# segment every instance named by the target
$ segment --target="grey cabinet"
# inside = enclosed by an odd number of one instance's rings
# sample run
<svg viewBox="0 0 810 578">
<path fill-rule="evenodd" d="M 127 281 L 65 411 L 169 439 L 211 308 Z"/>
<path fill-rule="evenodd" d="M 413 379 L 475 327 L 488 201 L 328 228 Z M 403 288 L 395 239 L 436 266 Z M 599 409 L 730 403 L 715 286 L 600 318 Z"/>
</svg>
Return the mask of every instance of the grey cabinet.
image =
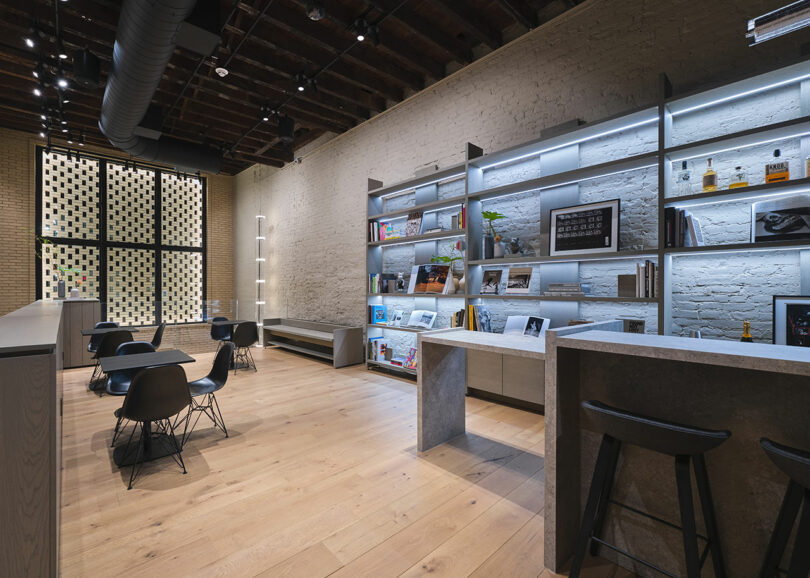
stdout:
<svg viewBox="0 0 810 578">
<path fill-rule="evenodd" d="M 467 387 L 470 388 L 540 405 L 544 405 L 544 377 L 545 369 L 543 360 L 479 351 L 467 350 Z"/>
<path fill-rule="evenodd" d="M 69 368 L 93 365 L 92 355 L 87 349 L 90 337 L 81 335 L 81 330 L 93 328 L 100 319 L 100 302 L 96 300 L 62 300 L 63 316 L 64 350 L 63 355 L 64 367 Z"/>
</svg>

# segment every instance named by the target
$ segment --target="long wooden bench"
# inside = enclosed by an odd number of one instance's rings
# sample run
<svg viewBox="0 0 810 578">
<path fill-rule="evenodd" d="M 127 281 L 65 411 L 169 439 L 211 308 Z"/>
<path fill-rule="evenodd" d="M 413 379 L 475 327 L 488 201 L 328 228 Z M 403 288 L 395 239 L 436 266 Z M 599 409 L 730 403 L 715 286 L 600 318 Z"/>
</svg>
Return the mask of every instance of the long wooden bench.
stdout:
<svg viewBox="0 0 810 578">
<path fill-rule="evenodd" d="M 330 360 L 335 368 L 363 363 L 364 359 L 363 350 L 363 327 L 354 327 L 295 319 L 274 318 L 263 320 L 264 346 L 277 346 L 290 350 Z"/>
</svg>

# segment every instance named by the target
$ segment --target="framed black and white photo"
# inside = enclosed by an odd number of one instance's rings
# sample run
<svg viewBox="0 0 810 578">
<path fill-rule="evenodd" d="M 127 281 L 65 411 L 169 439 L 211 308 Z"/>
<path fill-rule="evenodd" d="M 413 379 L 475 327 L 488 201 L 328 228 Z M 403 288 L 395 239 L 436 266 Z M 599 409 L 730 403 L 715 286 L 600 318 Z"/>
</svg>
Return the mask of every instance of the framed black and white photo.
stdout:
<svg viewBox="0 0 810 578">
<path fill-rule="evenodd" d="M 810 347 L 810 296 L 773 296 L 773 343 L 777 344 Z"/>
<path fill-rule="evenodd" d="M 550 210 L 550 256 L 578 253 L 610 253 L 618 251 L 619 239 L 619 221 L 620 199 Z"/>
<path fill-rule="evenodd" d="M 513 267 L 509 269 L 508 274 L 506 290 L 506 294 L 529 294 L 530 285 L 533 271 L 532 267 Z"/>
<path fill-rule="evenodd" d="M 762 242 L 810 239 L 810 195 L 797 195 L 769 201 L 763 201 L 752 204 L 751 237 L 752 242 Z"/>
</svg>

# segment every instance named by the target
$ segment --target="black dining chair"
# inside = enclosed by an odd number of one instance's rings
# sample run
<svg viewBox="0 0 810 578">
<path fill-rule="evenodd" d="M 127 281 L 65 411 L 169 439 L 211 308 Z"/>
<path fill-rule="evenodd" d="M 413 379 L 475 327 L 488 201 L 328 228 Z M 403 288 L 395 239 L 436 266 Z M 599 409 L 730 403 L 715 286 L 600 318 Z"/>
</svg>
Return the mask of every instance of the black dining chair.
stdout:
<svg viewBox="0 0 810 578">
<path fill-rule="evenodd" d="M 140 472 L 144 459 L 150 457 L 144 453 L 158 451 L 154 444 L 162 444 L 177 464 L 187 473 L 181 453 L 182 449 L 176 438 L 172 418 L 187 408 L 192 403 L 184 370 L 178 365 L 144 368 L 134 378 L 124 400 L 121 410 L 122 417 L 137 423 L 129 437 L 124 454 L 124 459 L 135 452 L 128 488 L 131 489 L 134 481 Z M 133 439 L 140 424 L 140 434 L 136 450 L 132 448 Z"/>
<path fill-rule="evenodd" d="M 219 349 L 224 342 L 231 341 L 231 336 L 232 326 L 228 325 L 219 325 L 221 326 L 212 325 L 210 332 L 211 339 L 218 341 L 217 349 Z M 222 321 L 227 321 L 228 317 L 214 317 L 211 322 Z"/>
<path fill-rule="evenodd" d="M 98 371 L 94 370 L 89 386 L 90 389 L 94 391 L 104 389 L 105 385 L 105 380 L 101 369 L 100 362 L 100 358 L 114 356 L 118 347 L 123 343 L 132 342 L 133 340 L 132 333 L 127 330 L 118 330 L 103 334 L 101 341 L 93 358 L 97 361 Z"/>
<path fill-rule="evenodd" d="M 195 428 L 202 414 L 206 415 L 213 423 L 215 428 L 219 427 L 224 433 L 226 438 L 229 437 L 216 397 L 215 393 L 224 387 L 227 380 L 229 368 L 235 347 L 232 342 L 225 342 L 216 355 L 211 370 L 207 376 L 189 383 L 189 389 L 193 400 L 184 419 L 190 421 L 194 413 L 198 414 L 191 425 L 187 427 L 181 445 L 185 445 Z"/>
<path fill-rule="evenodd" d="M 250 347 L 258 342 L 258 331 L 256 322 L 243 322 L 238 325 L 233 335 L 232 341 L 235 347 L 235 351 L 233 361 L 234 373 L 238 370 L 240 362 L 244 363 L 245 367 L 257 370 Z"/>
<path fill-rule="evenodd" d="M 91 353 L 96 353 L 104 335 L 105 334 L 96 334 L 91 336 L 86 350 Z M 94 325 L 94 329 L 109 329 L 118 327 L 118 322 L 99 322 Z M 97 358 L 91 379 L 91 383 L 97 379 L 100 368 L 100 363 Z"/>
<path fill-rule="evenodd" d="M 159 349 L 161 344 L 166 325 L 166 322 L 161 322 L 157 328 L 153 337 L 151 343 L 154 347 L 155 350 Z"/>
<path fill-rule="evenodd" d="M 142 368 L 125 370 L 110 372 L 106 382 L 106 391 L 109 395 L 118 396 L 126 396 L 132 381 L 137 374 Z M 151 343 L 143 341 L 133 341 L 120 344 L 115 352 L 115 356 L 154 352 L 155 348 Z M 113 447 L 122 429 L 123 416 L 120 408 L 114 412 L 116 420 L 111 446 Z"/>
</svg>

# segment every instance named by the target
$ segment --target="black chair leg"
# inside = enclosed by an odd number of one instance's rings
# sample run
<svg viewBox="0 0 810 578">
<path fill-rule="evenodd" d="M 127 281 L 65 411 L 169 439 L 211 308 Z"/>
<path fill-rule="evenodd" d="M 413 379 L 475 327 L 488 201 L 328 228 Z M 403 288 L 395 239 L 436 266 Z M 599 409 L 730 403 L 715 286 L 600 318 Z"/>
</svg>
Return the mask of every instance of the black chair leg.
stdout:
<svg viewBox="0 0 810 578">
<path fill-rule="evenodd" d="M 247 348 L 246 349 L 247 356 L 249 359 L 249 367 L 252 367 L 254 370 L 254 372 L 257 372 L 257 368 L 254 360 L 252 354 L 250 347 L 249 347 Z"/>
<path fill-rule="evenodd" d="M 810 490 L 804 488 L 800 519 L 787 576 L 789 578 L 807 578 L 810 572 Z"/>
<path fill-rule="evenodd" d="M 592 534 L 592 536 L 601 537 L 613 484 L 614 482 L 618 459 L 621 448 L 621 442 L 618 440 L 614 440 L 610 452 L 607 464 L 606 476 L 599 499 Z M 590 552 L 591 556 L 596 556 L 599 550 L 600 544 L 592 540 L 590 544 Z"/>
<path fill-rule="evenodd" d="M 698 453 L 693 459 L 695 474 L 704 520 L 707 530 L 710 546 L 715 578 L 725 578 L 726 575 L 721 545 L 708 477 L 704 456 Z"/>
<path fill-rule="evenodd" d="M 219 425 L 225 434 L 226 438 L 230 437 L 229 436 L 227 429 L 215 396 L 212 392 L 209 396 L 209 400 L 211 403 L 212 413 L 216 412 L 214 421 L 215 425 Z M 216 419 L 218 416 L 218 420 Z"/>
<path fill-rule="evenodd" d="M 691 485 L 690 464 L 690 455 L 678 455 L 675 460 L 675 467 L 680 513 L 687 573 L 687 578 L 700 578 L 700 566 L 697 539 L 697 534 Z"/>
<path fill-rule="evenodd" d="M 170 419 L 166 419 L 166 425 L 167 435 L 170 439 L 173 448 L 175 452 L 172 456 L 176 463 L 181 466 L 183 470 L 183 474 L 187 474 L 187 472 L 182 455 L 182 446 L 178 442 L 175 433 L 175 429 Z"/>
<path fill-rule="evenodd" d="M 133 486 L 133 483 L 141 469 L 142 463 L 142 452 L 145 440 L 145 429 L 143 423 L 140 423 L 141 429 L 141 433 L 137 446 L 136 456 L 132 468 L 129 482 L 127 490 L 131 490 Z M 137 429 L 137 423 L 130 437 L 128 444 L 127 454 L 129 453 L 129 449 L 133 435 Z"/>
<path fill-rule="evenodd" d="M 790 479 L 783 500 L 768 547 L 760 574 L 760 578 L 773 578 L 778 575 L 778 568 L 785 551 L 796 517 L 802 504 L 803 491 L 800 485 Z"/>
<path fill-rule="evenodd" d="M 569 573 L 569 578 L 578 578 L 581 571 L 587 549 L 593 535 L 600 498 L 604 492 L 604 487 L 607 482 L 609 466 L 614 455 L 614 447 L 619 445 L 618 441 L 610 436 L 604 434 L 601 444 L 583 517 L 582 524 L 575 548 L 571 569 Z"/>
</svg>

